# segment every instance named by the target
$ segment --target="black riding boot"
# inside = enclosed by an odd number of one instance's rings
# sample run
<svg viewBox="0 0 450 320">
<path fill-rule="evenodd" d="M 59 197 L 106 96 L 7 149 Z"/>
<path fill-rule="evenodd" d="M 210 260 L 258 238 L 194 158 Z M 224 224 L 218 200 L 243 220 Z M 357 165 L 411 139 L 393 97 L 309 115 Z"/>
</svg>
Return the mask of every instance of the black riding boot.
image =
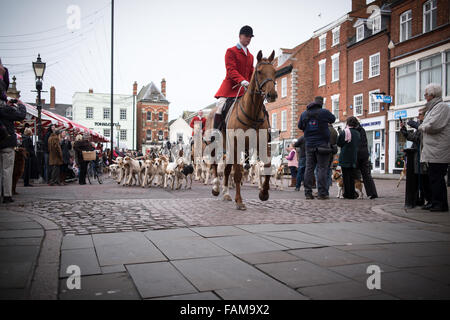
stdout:
<svg viewBox="0 0 450 320">
<path fill-rule="evenodd" d="M 216 129 L 221 130 L 222 124 L 222 115 L 217 113 L 216 113 L 214 117 L 214 121 L 213 128 Z"/>
</svg>

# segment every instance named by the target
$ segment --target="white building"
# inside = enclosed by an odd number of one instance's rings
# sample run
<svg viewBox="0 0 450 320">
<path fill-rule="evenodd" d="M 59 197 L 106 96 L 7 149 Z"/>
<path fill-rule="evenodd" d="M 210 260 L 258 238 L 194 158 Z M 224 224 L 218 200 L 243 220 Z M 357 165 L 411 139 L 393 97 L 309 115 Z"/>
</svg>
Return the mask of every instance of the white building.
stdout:
<svg viewBox="0 0 450 320">
<path fill-rule="evenodd" d="M 98 93 L 93 93 L 91 89 L 89 92 L 76 92 L 73 96 L 72 103 L 73 119 L 74 121 L 100 133 L 105 137 L 111 139 L 111 109 L 110 94 Z M 133 95 L 114 94 L 114 112 L 113 116 L 114 128 L 113 137 L 114 143 L 114 147 L 119 146 L 119 148 L 129 149 L 133 149 L 133 137 L 135 137 L 136 128 L 133 120 L 136 119 L 136 113 L 133 114 Z M 120 124 L 120 131 L 115 128 Z"/>
<path fill-rule="evenodd" d="M 189 125 L 184 119 L 180 117 L 169 125 L 169 137 L 171 142 L 177 142 L 175 143 L 181 142 L 184 144 L 188 144 L 189 140 L 192 135 L 193 130 Z"/>
</svg>

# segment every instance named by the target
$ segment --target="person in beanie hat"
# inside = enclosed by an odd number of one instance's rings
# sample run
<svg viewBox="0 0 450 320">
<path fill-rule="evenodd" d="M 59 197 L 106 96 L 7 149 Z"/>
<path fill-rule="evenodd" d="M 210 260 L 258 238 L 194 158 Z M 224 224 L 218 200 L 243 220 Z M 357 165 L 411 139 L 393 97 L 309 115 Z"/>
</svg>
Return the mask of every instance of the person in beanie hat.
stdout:
<svg viewBox="0 0 450 320">
<path fill-rule="evenodd" d="M 236 46 L 227 49 L 225 57 L 226 76 L 215 96 L 216 99 L 218 99 L 216 104 L 217 108 L 214 119 L 214 129 L 218 129 L 222 122 L 222 110 L 227 98 L 235 98 L 236 96 L 240 97 L 244 95 L 245 90 L 240 86 L 247 87 L 254 71 L 253 62 L 254 58 L 247 48 L 251 41 L 252 37 L 254 37 L 252 28 L 246 25 L 241 28 L 239 34 L 239 41 Z"/>
</svg>

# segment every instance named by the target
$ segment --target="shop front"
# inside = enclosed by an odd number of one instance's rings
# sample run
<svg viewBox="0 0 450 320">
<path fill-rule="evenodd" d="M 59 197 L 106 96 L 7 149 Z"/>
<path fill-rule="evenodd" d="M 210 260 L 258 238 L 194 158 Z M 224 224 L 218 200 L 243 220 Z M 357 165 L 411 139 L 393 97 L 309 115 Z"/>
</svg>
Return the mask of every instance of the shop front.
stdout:
<svg viewBox="0 0 450 320">
<path fill-rule="evenodd" d="M 406 139 L 400 131 L 401 125 L 401 121 L 403 121 L 407 127 L 408 130 L 413 130 L 406 123 L 410 120 L 417 120 L 419 110 L 424 106 L 422 105 L 417 107 L 403 109 L 391 110 L 388 112 L 389 132 L 389 139 L 390 143 L 389 150 L 390 157 L 389 158 L 389 173 L 394 173 L 399 174 L 403 169 L 405 164 L 404 159 L 405 161 L 404 149 L 408 148 L 412 146 L 412 142 L 406 140 Z"/>
</svg>

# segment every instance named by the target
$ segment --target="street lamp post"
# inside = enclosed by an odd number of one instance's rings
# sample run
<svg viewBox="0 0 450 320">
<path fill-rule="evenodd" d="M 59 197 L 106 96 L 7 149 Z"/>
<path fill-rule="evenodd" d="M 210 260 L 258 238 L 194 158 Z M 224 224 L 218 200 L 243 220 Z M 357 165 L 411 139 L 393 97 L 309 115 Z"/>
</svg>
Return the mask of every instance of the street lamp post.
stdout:
<svg viewBox="0 0 450 320">
<path fill-rule="evenodd" d="M 120 149 L 120 147 L 119 143 L 120 139 L 119 140 L 120 136 L 120 124 L 118 124 L 116 125 L 117 133 L 117 148 Z"/>
<path fill-rule="evenodd" d="M 41 179 L 45 180 L 44 173 L 44 168 L 43 145 L 43 133 L 41 116 L 42 110 L 42 103 L 41 98 L 42 86 L 43 86 L 42 82 L 46 67 L 46 63 L 41 61 L 40 53 L 38 55 L 37 60 L 34 62 L 32 64 L 35 75 L 36 81 L 36 88 L 38 96 L 37 107 L 38 113 L 38 117 L 37 121 L 38 121 L 37 131 L 38 136 L 37 145 L 37 150 L 36 154 L 38 159 L 40 176 Z"/>
</svg>

